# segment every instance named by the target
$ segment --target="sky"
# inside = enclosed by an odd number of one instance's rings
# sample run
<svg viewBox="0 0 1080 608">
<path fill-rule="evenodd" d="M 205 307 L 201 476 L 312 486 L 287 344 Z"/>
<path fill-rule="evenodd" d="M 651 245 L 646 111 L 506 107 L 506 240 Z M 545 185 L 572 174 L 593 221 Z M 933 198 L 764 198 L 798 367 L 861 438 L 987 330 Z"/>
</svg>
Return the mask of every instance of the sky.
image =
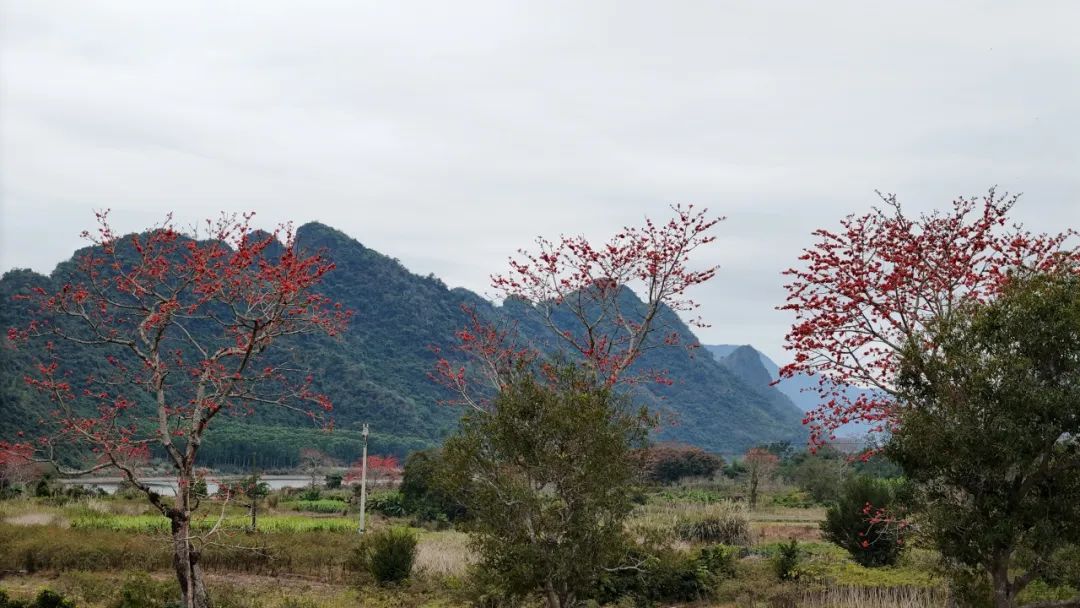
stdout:
<svg viewBox="0 0 1080 608">
<path fill-rule="evenodd" d="M 718 277 L 693 293 L 710 328 L 698 332 L 703 343 L 751 343 L 781 363 L 790 318 L 774 309 L 784 298 L 782 271 L 813 241 L 809 233 L 876 204 L 875 190 L 896 193 L 910 212 L 948 206 L 954 197 L 998 190 L 1024 193 L 1014 215 L 1031 229 L 1053 231 L 1080 224 L 1080 2 L 951 1 L 584 2 L 189 2 L 3 0 L 0 13 L 0 267 L 49 271 L 82 243 L 77 235 L 93 224 L 93 209 L 111 208 L 115 227 L 129 232 L 157 223 L 170 211 L 185 224 L 226 211 L 255 211 L 260 225 L 317 220 L 332 225 L 421 274 L 434 273 L 448 284 L 490 293 L 488 275 L 506 269 L 506 257 L 539 235 L 582 234 L 601 241 L 626 225 L 667 216 L 670 203 L 691 203 L 728 217 L 697 261 L 722 266 Z"/>
</svg>

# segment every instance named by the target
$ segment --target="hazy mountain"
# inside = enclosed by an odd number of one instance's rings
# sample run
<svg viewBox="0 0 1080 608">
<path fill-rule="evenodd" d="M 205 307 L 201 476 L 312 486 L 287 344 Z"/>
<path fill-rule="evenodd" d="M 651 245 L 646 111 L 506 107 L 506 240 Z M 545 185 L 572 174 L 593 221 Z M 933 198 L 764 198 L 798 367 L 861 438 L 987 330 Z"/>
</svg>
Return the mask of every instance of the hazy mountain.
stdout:
<svg viewBox="0 0 1080 608">
<path fill-rule="evenodd" d="M 762 353 L 749 345 L 706 345 L 705 348 L 719 361 L 732 368 L 753 370 L 752 361 L 756 358 L 772 383 L 779 380 L 773 387 L 784 395 L 797 407 L 804 412 L 814 409 L 820 404 L 817 379 L 803 375 L 783 379 L 779 379 L 779 365 Z M 842 429 L 843 433 L 858 435 L 869 431 L 870 425 L 861 423 L 850 423 Z M 850 388 L 845 391 L 851 399 L 856 399 L 860 394 L 872 392 L 867 389 Z M 760 372 L 749 372 L 756 373 L 760 379 Z"/>
<path fill-rule="evenodd" d="M 243 462 L 254 451 L 268 464 L 290 465 L 301 446 L 317 445 L 341 459 L 354 458 L 359 446 L 358 427 L 368 421 L 374 431 L 372 451 L 399 453 L 437 443 L 454 427 L 461 410 L 439 402 L 449 396 L 427 378 L 436 360 L 431 346 L 452 347 L 455 332 L 467 322 L 460 306 L 465 303 L 491 318 L 516 321 L 521 331 L 537 344 L 547 343 L 550 333 L 531 316 L 524 302 L 510 302 L 499 308 L 466 289 L 449 289 L 438 277 L 414 275 L 396 260 L 368 248 L 343 233 L 320 223 L 302 225 L 296 235 L 303 248 L 323 250 L 337 265 L 324 282 L 323 293 L 356 311 L 348 331 L 338 338 L 306 337 L 278 345 L 276 352 L 313 371 L 321 389 L 335 401 L 335 431 L 331 436 L 312 429 L 306 419 L 272 410 L 247 418 L 226 420 L 204 451 L 213 462 Z M 802 439 L 801 412 L 789 401 L 775 399 L 776 391 L 699 351 L 668 348 L 649 351 L 637 365 L 642 369 L 666 370 L 675 383 L 671 386 L 653 385 L 639 389 L 636 395 L 667 415 L 657 438 L 687 442 L 721 453 L 737 453 L 759 442 Z M 21 378 L 34 366 L 34 353 L 12 348 L 5 340 L 0 349 L 0 438 L 11 438 L 18 429 L 31 429 L 50 406 L 28 390 Z M 30 319 L 23 305 L 11 297 L 38 285 L 49 288 L 63 279 L 70 266 L 64 262 L 48 277 L 26 270 L 13 270 L 0 277 L 0 327 L 22 325 Z M 93 370 L 101 358 L 87 348 L 64 345 L 63 361 L 80 375 Z M 660 319 L 691 343 L 695 337 L 673 312 L 664 309 Z M 640 304 L 629 290 L 623 290 L 629 305 Z"/>
</svg>

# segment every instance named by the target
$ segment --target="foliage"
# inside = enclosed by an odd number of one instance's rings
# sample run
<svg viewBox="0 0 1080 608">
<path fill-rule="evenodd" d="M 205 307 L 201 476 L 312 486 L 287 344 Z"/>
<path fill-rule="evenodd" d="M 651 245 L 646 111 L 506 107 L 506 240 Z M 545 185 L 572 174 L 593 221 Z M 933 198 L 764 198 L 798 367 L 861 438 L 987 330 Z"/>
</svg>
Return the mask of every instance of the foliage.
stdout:
<svg viewBox="0 0 1080 608">
<path fill-rule="evenodd" d="M 874 514 L 894 507 L 896 503 L 894 484 L 886 481 L 860 476 L 853 476 L 845 481 L 836 502 L 828 508 L 826 519 L 821 525 L 823 537 L 848 551 L 857 563 L 867 566 L 879 566 L 895 564 L 900 554 L 904 540 L 899 525 L 885 521 L 874 521 Z"/>
<path fill-rule="evenodd" d="M 688 477 L 710 477 L 723 467 L 724 461 L 720 457 L 706 452 L 700 448 L 679 444 L 665 443 L 648 448 L 639 454 L 644 477 L 653 482 L 666 484 L 673 483 Z"/>
<path fill-rule="evenodd" d="M 174 604 L 173 600 L 178 599 L 175 586 L 165 581 L 157 581 L 151 578 L 147 573 L 140 571 L 129 574 L 125 579 L 120 589 L 119 598 L 110 608 L 167 608 Z"/>
<path fill-rule="evenodd" d="M 929 351 L 913 343 L 905 350 L 899 374 L 901 426 L 886 445 L 885 453 L 901 465 L 916 488 L 914 498 L 923 524 L 945 559 L 959 567 L 980 569 L 992 578 L 997 602 L 1009 602 L 1049 566 L 1049 559 L 1059 547 L 1080 541 L 1080 450 L 1080 310 L 1080 274 L 1016 274 L 1009 278 L 998 297 L 989 303 L 973 306 L 931 327 L 935 348 Z M 1032 556 L 1022 573 L 1011 573 L 1024 553 Z"/>
<path fill-rule="evenodd" d="M 791 539 L 789 542 L 779 545 L 778 550 L 772 559 L 772 563 L 773 569 L 778 579 L 782 581 L 787 581 L 796 579 L 799 575 L 798 569 L 802 560 L 802 552 L 796 539 Z"/>
<path fill-rule="evenodd" d="M 545 379 L 522 374 L 500 392 L 491 411 L 467 413 L 458 434 L 448 439 L 443 450 L 449 488 L 458 488 L 458 497 L 469 510 L 481 566 L 502 577 L 510 593 L 520 596 L 543 590 L 550 605 L 567 606 L 588 591 L 599 573 L 622 558 L 622 524 L 632 507 L 629 485 L 636 475 L 629 452 L 644 438 L 643 418 L 607 387 L 595 385 L 584 373 L 570 366 L 549 367 Z"/>
<path fill-rule="evenodd" d="M 401 517 L 406 515 L 407 511 L 404 499 L 400 492 L 394 491 L 387 492 L 375 493 L 367 497 L 366 509 L 371 512 L 379 513 L 389 517 Z"/>
<path fill-rule="evenodd" d="M 330 473 L 324 476 L 324 484 L 327 489 L 338 489 L 342 486 L 343 478 L 343 474 L 339 473 Z"/>
<path fill-rule="evenodd" d="M 414 516 L 420 521 L 432 521 L 443 519 L 450 521 L 460 520 L 465 517 L 466 511 L 459 501 L 454 499 L 449 490 L 438 481 L 443 476 L 441 451 L 429 450 L 411 453 L 405 463 L 399 491 L 403 499 L 406 511 Z"/>
<path fill-rule="evenodd" d="M 654 602 L 695 601 L 711 598 L 717 581 L 734 576 L 738 549 L 723 546 L 705 547 L 697 551 L 685 551 L 668 547 L 655 547 L 637 546 L 630 548 L 626 561 L 636 565 L 632 567 L 605 572 L 599 578 L 596 600 L 606 603 L 629 599 L 635 603 L 649 605 Z"/>
<path fill-rule="evenodd" d="M 409 577 L 415 561 L 417 540 L 415 534 L 407 528 L 393 527 L 373 531 L 364 535 L 361 545 L 357 550 L 364 568 L 380 583 L 394 583 L 403 581 Z"/>
<path fill-rule="evenodd" d="M 801 489 L 809 494 L 814 501 L 823 504 L 836 500 L 844 479 L 846 468 L 845 457 L 834 449 L 826 447 L 818 449 L 815 453 L 804 452 L 795 456 L 786 471 L 786 476 Z"/>
<path fill-rule="evenodd" d="M 36 596 L 34 600 L 29 602 L 10 599 L 4 591 L 0 590 L 0 608 L 76 608 L 74 603 L 60 594 L 49 589 L 42 589 Z"/>
</svg>

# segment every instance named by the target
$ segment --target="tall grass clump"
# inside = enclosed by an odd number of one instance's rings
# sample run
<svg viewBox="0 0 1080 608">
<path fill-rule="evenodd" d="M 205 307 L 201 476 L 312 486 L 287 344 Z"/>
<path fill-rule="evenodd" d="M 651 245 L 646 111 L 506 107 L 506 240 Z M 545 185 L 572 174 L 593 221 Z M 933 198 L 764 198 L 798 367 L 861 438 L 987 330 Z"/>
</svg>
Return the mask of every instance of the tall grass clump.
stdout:
<svg viewBox="0 0 1080 608">
<path fill-rule="evenodd" d="M 743 509 L 730 501 L 701 504 L 676 515 L 675 532 L 680 539 L 688 542 L 708 544 L 749 545 L 751 540 L 751 529 Z"/>
<path fill-rule="evenodd" d="M 852 586 L 848 587 L 830 587 L 822 591 L 806 591 L 798 605 L 803 608 L 938 608 L 948 605 L 948 593 L 944 589 L 920 587 L 879 587 Z"/>
<path fill-rule="evenodd" d="M 417 553 L 417 537 L 409 528 L 394 527 L 373 531 L 366 535 L 357 549 L 351 561 L 354 568 L 361 567 L 368 572 L 380 583 L 394 583 L 403 581 L 410 576 Z"/>
</svg>

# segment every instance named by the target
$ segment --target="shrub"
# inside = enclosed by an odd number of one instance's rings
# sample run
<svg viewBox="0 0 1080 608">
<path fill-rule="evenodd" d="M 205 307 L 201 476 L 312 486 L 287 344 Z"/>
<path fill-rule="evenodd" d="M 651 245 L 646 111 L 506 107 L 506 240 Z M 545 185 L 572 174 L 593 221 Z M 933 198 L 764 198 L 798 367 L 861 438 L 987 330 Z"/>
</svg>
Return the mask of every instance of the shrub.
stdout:
<svg viewBox="0 0 1080 608">
<path fill-rule="evenodd" d="M 824 538 L 846 549 L 857 563 L 870 567 L 895 564 L 901 552 L 903 540 L 896 528 L 885 523 L 871 523 L 866 512 L 867 505 L 874 509 L 891 507 L 895 501 L 894 485 L 888 481 L 859 476 L 847 479 L 841 489 L 838 501 L 829 507 L 825 520 L 821 525 Z"/>
<path fill-rule="evenodd" d="M 723 468 L 724 460 L 697 447 L 677 444 L 661 444 L 642 451 L 639 456 L 641 458 L 643 476 L 648 480 L 659 483 L 673 483 L 687 477 L 710 477 Z"/>
<path fill-rule="evenodd" d="M 343 473 L 330 473 L 325 476 L 325 487 L 328 489 L 336 489 L 341 488 L 343 479 Z"/>
<path fill-rule="evenodd" d="M 366 511 L 377 513 L 390 517 L 400 517 L 405 516 L 407 512 L 402 495 L 398 492 L 386 492 L 371 495 L 367 497 L 366 507 Z"/>
<path fill-rule="evenodd" d="M 731 502 L 709 503 L 693 514 L 681 517 L 674 527 L 677 535 L 683 541 L 712 544 L 743 545 L 750 543 L 750 528 L 749 523 L 742 509 Z"/>
<path fill-rule="evenodd" d="M 667 547 L 646 548 L 638 545 L 629 551 L 626 562 L 639 565 L 635 568 L 616 570 L 603 574 L 599 582 L 596 600 L 604 604 L 627 599 L 637 604 L 650 604 L 654 602 L 695 601 L 711 598 L 717 581 L 734 576 L 738 551 L 735 547 L 720 546 L 705 548 L 696 553 Z"/>
<path fill-rule="evenodd" d="M 415 534 L 406 528 L 395 527 L 372 532 L 365 536 L 358 550 L 359 554 L 353 561 L 354 567 L 358 562 L 380 583 L 400 582 L 408 578 L 411 572 L 417 552 L 417 540 Z"/>
<path fill-rule="evenodd" d="M 801 562 L 802 552 L 798 544 L 796 539 L 792 538 L 790 542 L 779 545 L 777 552 L 772 559 L 773 569 L 778 579 L 784 581 L 795 580 L 798 576 L 798 568 Z"/>
<path fill-rule="evenodd" d="M 179 599 L 175 581 L 157 581 L 153 579 L 145 572 L 136 572 L 127 577 L 120 590 L 120 597 L 112 604 L 111 608 L 166 608 L 175 600 Z"/>
<path fill-rule="evenodd" d="M 458 500 L 454 500 L 438 480 L 443 473 L 439 470 L 442 466 L 441 453 L 435 449 L 411 453 L 405 462 L 400 490 L 406 510 L 420 521 L 436 521 L 441 520 L 454 521 L 464 518 L 465 510 Z"/>
<path fill-rule="evenodd" d="M 717 577 L 726 578 L 731 578 L 735 576 L 737 563 L 739 557 L 740 549 L 736 547 L 725 545 L 717 545 L 709 547 L 702 548 L 697 559 L 699 567 Z"/>
</svg>

